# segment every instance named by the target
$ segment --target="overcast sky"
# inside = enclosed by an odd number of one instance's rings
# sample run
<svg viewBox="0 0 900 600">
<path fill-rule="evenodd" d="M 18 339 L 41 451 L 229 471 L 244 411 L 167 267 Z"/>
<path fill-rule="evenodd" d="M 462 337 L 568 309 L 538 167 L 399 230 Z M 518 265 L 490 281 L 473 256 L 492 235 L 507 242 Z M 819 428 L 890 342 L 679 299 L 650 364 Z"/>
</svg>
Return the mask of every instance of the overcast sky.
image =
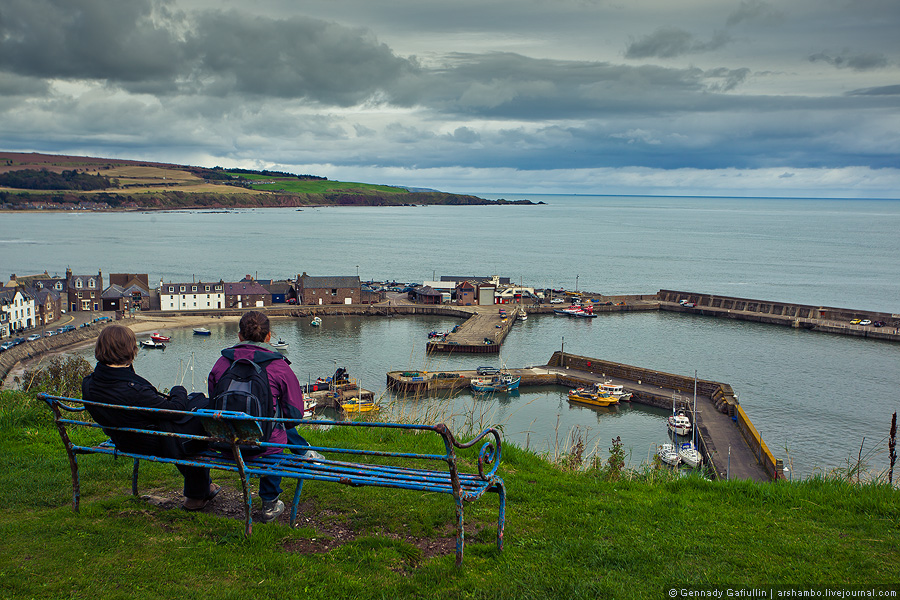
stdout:
<svg viewBox="0 0 900 600">
<path fill-rule="evenodd" d="M 279 169 L 343 180 L 434 188 L 458 193 L 552 193 L 850 197 L 900 198 L 900 0 L 389 0 L 1 0 L 0 5 L 0 147 L 5 150 L 91 155 L 213 166 Z"/>
</svg>

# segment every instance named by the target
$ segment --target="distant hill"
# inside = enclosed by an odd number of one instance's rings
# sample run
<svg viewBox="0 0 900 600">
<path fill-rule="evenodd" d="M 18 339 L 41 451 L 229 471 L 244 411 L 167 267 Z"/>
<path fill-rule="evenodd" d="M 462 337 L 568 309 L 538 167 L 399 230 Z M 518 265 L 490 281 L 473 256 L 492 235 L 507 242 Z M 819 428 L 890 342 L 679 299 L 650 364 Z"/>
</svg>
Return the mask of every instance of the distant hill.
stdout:
<svg viewBox="0 0 900 600">
<path fill-rule="evenodd" d="M 96 210 L 277 207 L 330 206 L 389 206 L 438 204 L 463 205 L 534 204 L 530 201 L 488 200 L 474 196 L 447 193 L 423 188 L 408 188 L 362 183 L 331 181 L 324 177 L 275 171 L 200 167 L 143 161 L 29 153 L 0 152 L 0 210 L 42 209 L 46 210 L 80 208 Z"/>
</svg>

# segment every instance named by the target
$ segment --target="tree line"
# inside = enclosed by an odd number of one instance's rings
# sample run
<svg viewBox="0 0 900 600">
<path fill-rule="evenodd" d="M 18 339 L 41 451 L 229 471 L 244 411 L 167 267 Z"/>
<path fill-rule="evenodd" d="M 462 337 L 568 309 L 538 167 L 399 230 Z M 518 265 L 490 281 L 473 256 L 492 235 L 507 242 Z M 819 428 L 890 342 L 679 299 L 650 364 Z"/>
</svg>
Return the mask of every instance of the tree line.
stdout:
<svg viewBox="0 0 900 600">
<path fill-rule="evenodd" d="M 68 190 L 89 191 L 114 187 L 114 183 L 107 176 L 95 175 L 75 170 L 65 170 L 59 173 L 46 170 L 24 169 L 0 174 L 0 186 L 21 189 L 46 190 Z"/>
</svg>

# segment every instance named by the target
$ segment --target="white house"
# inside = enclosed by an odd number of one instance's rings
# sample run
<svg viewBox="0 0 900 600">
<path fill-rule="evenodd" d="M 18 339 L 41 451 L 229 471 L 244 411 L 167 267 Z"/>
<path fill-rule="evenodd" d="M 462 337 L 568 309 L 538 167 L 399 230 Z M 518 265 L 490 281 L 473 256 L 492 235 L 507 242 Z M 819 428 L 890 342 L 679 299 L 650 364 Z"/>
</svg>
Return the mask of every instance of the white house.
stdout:
<svg viewBox="0 0 900 600">
<path fill-rule="evenodd" d="M 36 322 L 34 298 L 17 288 L 0 291 L 0 310 L 6 315 L 0 322 L 3 330 L 0 335 L 8 337 L 14 332 L 34 327 Z"/>
<path fill-rule="evenodd" d="M 213 283 L 192 282 L 188 283 L 163 283 L 161 280 L 159 290 L 160 306 L 161 310 L 181 311 L 215 309 L 221 309 L 225 307 L 225 286 L 223 282 Z"/>
</svg>

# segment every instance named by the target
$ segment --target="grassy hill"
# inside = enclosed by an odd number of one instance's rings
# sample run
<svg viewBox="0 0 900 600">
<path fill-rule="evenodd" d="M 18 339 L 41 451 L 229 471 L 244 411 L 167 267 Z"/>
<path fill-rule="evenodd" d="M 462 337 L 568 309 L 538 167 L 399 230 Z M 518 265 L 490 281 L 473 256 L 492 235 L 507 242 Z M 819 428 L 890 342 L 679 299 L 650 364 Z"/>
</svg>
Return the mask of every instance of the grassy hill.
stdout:
<svg viewBox="0 0 900 600">
<path fill-rule="evenodd" d="M 841 478 L 816 478 L 801 482 L 708 481 L 698 477 L 679 478 L 649 467 L 638 472 L 610 470 L 603 460 L 584 466 L 574 454 L 557 463 L 507 443 L 500 472 L 508 485 L 505 549 L 499 554 L 493 543 L 498 502 L 492 494 L 466 507 L 467 551 L 462 569 L 455 569 L 453 541 L 454 506 L 449 496 L 397 490 L 379 490 L 308 481 L 301 497 L 301 527 L 292 529 L 284 523 L 255 526 L 252 538 L 243 538 L 240 513 L 228 512 L 227 494 L 236 495 L 240 483 L 218 472 L 212 477 L 227 489 L 202 514 L 180 511 L 180 479 L 173 466 L 141 465 L 141 493 L 170 502 L 154 502 L 130 496 L 131 461 L 95 456 L 80 457 L 82 512 L 72 512 L 69 468 L 59 436 L 44 405 L 21 392 L 1 392 L 0 403 L 0 597 L 7 598 L 402 598 L 451 598 L 568 599 L 685 597 L 681 591 L 776 588 L 897 586 L 900 563 L 900 492 L 885 484 L 858 485 Z M 340 430 L 303 432 L 313 444 L 347 447 L 360 443 L 389 451 L 423 450 L 424 436 Z M 471 470 L 475 457 L 466 455 L 463 463 Z"/>
<path fill-rule="evenodd" d="M 0 154 L 0 208 L 71 208 L 80 204 L 88 208 L 134 209 L 187 208 L 220 208 L 331 205 L 367 205 L 372 206 L 426 204 L 505 204 L 510 202 L 487 200 L 473 196 L 434 192 L 412 192 L 400 187 L 362 183 L 333 181 L 314 176 L 302 176 L 264 171 L 231 170 L 129 160 L 6 152 Z M 31 173 L 81 175 L 103 180 L 106 184 L 91 190 L 62 188 L 58 189 L 11 187 L 12 176 L 3 188 L 3 177 L 15 171 Z M 32 182 L 40 177 L 29 177 Z M 532 203 L 527 200 L 514 203 Z"/>
</svg>

